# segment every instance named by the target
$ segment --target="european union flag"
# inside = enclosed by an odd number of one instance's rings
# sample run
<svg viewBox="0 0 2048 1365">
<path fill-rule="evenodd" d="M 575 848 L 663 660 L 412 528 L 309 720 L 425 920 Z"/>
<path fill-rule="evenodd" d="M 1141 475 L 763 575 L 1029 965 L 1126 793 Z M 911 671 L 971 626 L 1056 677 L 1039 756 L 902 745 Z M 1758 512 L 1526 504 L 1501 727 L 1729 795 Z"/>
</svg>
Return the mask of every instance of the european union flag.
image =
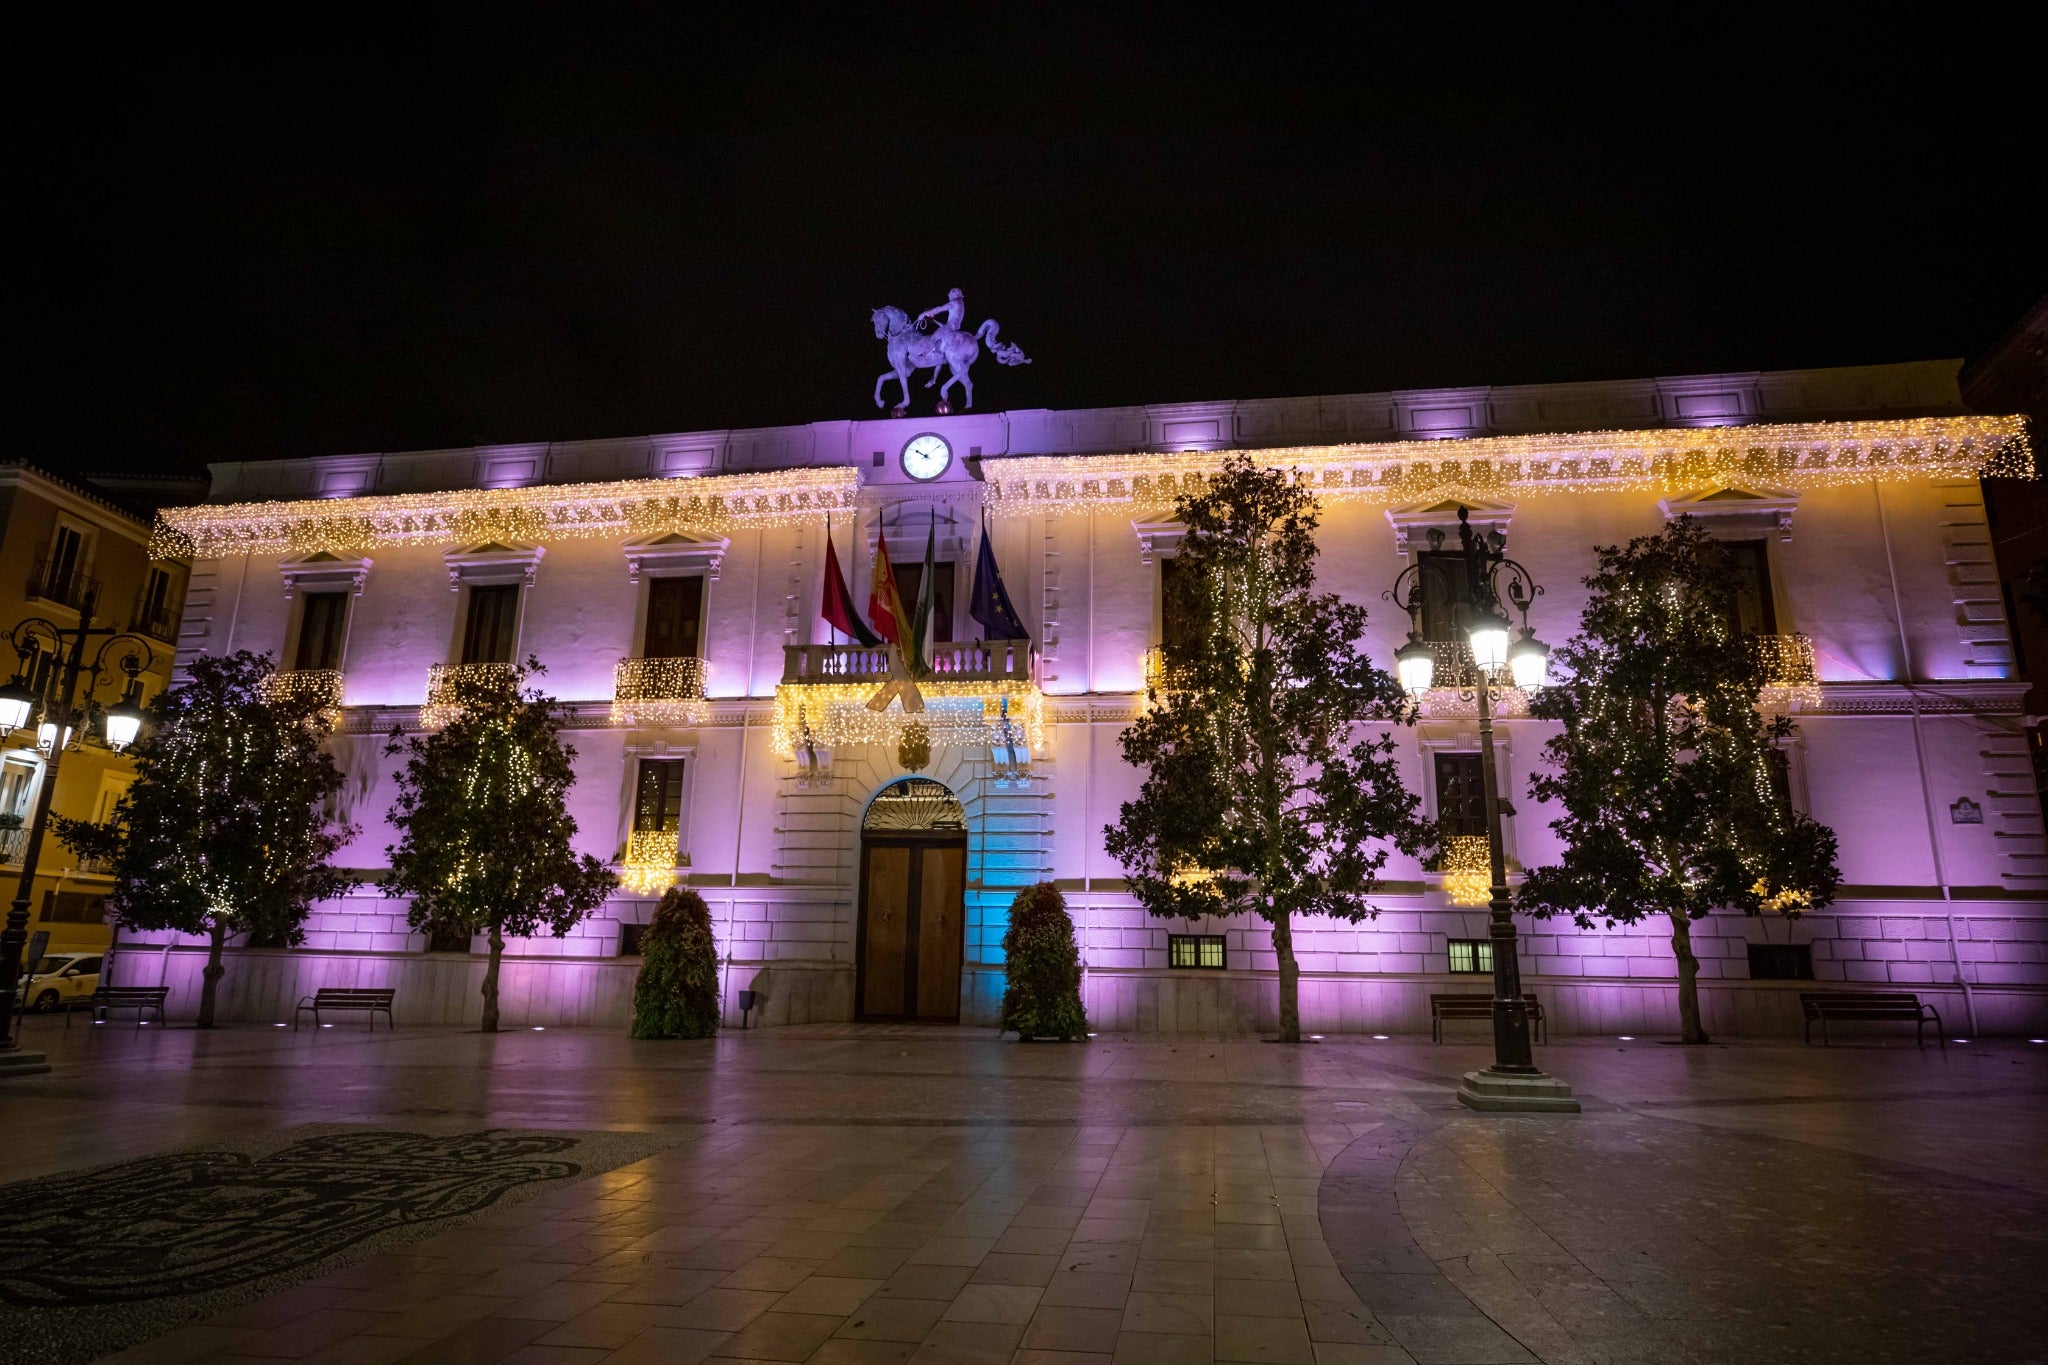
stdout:
<svg viewBox="0 0 2048 1365">
<path fill-rule="evenodd" d="M 1016 613 L 1000 576 L 984 516 L 968 615 L 986 631 L 983 638 L 991 640 L 1027 640 L 1031 638 Z"/>
</svg>

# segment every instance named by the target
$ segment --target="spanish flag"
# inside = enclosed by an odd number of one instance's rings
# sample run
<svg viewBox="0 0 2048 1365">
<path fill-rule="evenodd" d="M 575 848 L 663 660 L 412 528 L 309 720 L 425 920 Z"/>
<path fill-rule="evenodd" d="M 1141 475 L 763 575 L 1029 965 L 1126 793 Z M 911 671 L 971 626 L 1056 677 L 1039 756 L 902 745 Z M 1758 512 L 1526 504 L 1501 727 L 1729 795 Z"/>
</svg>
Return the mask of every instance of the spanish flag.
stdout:
<svg viewBox="0 0 2048 1365">
<path fill-rule="evenodd" d="M 868 622 L 876 633 L 893 644 L 902 644 L 907 616 L 900 599 L 892 567 L 887 553 L 885 536 L 878 534 L 871 576 L 871 592 L 867 610 Z"/>
</svg>

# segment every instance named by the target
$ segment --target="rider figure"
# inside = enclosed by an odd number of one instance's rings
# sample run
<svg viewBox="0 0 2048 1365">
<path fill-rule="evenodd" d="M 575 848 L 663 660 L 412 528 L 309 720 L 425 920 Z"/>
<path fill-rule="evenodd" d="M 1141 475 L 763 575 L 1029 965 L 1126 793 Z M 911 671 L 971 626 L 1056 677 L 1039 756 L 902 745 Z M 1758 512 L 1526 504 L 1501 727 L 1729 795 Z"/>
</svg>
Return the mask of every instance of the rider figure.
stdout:
<svg viewBox="0 0 2048 1365">
<path fill-rule="evenodd" d="M 949 290 L 948 301 L 944 304 L 927 310 L 919 315 L 916 321 L 920 324 L 944 313 L 944 318 L 939 325 L 939 331 L 959 331 L 962 327 L 965 315 L 964 292 L 956 287 Z"/>
</svg>

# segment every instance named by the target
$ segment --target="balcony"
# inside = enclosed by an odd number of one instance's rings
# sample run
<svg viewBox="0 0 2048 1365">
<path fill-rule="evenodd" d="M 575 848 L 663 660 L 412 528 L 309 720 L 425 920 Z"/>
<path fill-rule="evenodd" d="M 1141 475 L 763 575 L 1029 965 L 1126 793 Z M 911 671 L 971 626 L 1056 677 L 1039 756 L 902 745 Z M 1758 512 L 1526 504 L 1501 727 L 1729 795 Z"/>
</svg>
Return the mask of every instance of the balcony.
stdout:
<svg viewBox="0 0 2048 1365">
<path fill-rule="evenodd" d="M 302 703 L 316 709 L 331 726 L 339 722 L 346 676 L 338 669 L 303 669 L 280 671 L 272 674 L 262 683 L 261 694 L 266 702 Z"/>
<path fill-rule="evenodd" d="M 23 862 L 27 845 L 29 830 L 24 827 L 0 829 L 0 866 L 17 867 Z"/>
<path fill-rule="evenodd" d="M 455 718 L 463 708 L 466 698 L 481 688 L 517 687 L 518 666 L 510 663 L 435 664 L 430 667 L 426 697 L 420 711 L 420 724 L 423 729 L 439 729 Z"/>
<path fill-rule="evenodd" d="M 1143 685 L 1148 692 L 1167 692 L 1176 689 L 1179 679 L 1179 671 L 1171 651 L 1167 646 L 1159 645 L 1146 649 L 1142 661 Z"/>
<path fill-rule="evenodd" d="M 37 564 L 26 587 L 26 596 L 30 600 L 57 604 L 78 611 L 87 597 L 96 597 L 100 588 L 100 581 L 85 574 L 75 560 L 57 560 L 45 559 Z"/>
<path fill-rule="evenodd" d="M 630 833 L 620 865 L 621 884 L 641 894 L 659 894 L 672 884 L 677 870 L 688 865 L 688 858 L 679 851 L 679 832 L 675 830 L 635 830 Z"/>
<path fill-rule="evenodd" d="M 1814 645 L 1808 636 L 1796 634 L 1748 636 L 1748 646 L 1764 675 L 1759 704 L 1764 710 L 1782 713 L 1818 703 L 1821 696 Z"/>
<path fill-rule="evenodd" d="M 704 693 L 706 665 L 702 658 L 679 657 L 646 659 L 624 657 L 616 666 L 611 718 L 614 724 L 665 727 L 687 727 L 702 724 L 708 710 Z"/>
<path fill-rule="evenodd" d="M 1442 852 L 1433 870 L 1441 875 L 1443 888 L 1451 904 L 1461 906 L 1481 906 L 1489 903 L 1491 896 L 1491 842 L 1486 835 L 1454 835 L 1444 838 Z"/>
<path fill-rule="evenodd" d="M 776 695 L 770 745 L 779 756 L 792 757 L 801 743 L 827 748 L 850 744 L 900 744 L 906 725 L 922 726 L 931 745 L 1040 750 L 1044 742 L 1043 700 L 1038 681 L 1038 657 L 1030 641 L 935 643 L 930 671 L 914 680 L 926 707 L 923 712 L 906 715 L 899 699 L 878 712 L 867 705 L 892 679 L 891 650 L 884 647 L 810 645 L 785 647 L 785 670 Z"/>
<path fill-rule="evenodd" d="M 177 606 L 165 603 L 152 604 L 140 597 L 132 609 L 129 627 L 131 631 L 165 643 L 176 644 L 182 613 Z"/>
</svg>

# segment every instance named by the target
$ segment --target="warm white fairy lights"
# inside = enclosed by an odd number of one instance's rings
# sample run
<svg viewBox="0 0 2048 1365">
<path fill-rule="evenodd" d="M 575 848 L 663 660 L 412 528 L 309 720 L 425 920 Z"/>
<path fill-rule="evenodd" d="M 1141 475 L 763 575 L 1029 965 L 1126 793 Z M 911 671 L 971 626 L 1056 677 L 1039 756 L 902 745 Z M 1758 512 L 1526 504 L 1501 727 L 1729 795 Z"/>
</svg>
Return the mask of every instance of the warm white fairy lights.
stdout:
<svg viewBox="0 0 2048 1365">
<path fill-rule="evenodd" d="M 463 710 L 464 698 L 473 688 L 515 675 L 518 667 L 507 663 L 465 663 L 430 665 L 426 698 L 419 713 L 419 723 L 424 730 L 437 730 L 453 720 Z"/>
<path fill-rule="evenodd" d="M 1036 684 L 1028 681 L 918 681 L 926 706 L 922 713 L 906 715 L 897 701 L 880 713 L 866 708 L 880 685 L 876 680 L 858 683 L 785 683 L 777 687 L 771 723 L 771 750 L 779 757 L 792 757 L 806 728 L 815 747 L 830 748 L 855 744 L 900 745 L 906 724 L 923 724 L 934 746 L 991 747 L 1004 743 L 1004 703 L 1007 698 L 1007 719 L 1016 743 L 1034 752 L 1043 752 L 1045 741 L 1043 698 Z"/>
<path fill-rule="evenodd" d="M 670 885 L 683 861 L 679 849 L 679 832 L 674 830 L 636 830 L 629 834 L 619 873 L 621 884 L 641 894 L 659 894 Z"/>
<path fill-rule="evenodd" d="M 1821 697 L 1814 646 L 1810 638 L 1802 634 L 1756 635 L 1748 638 L 1749 647 L 1761 666 L 1764 680 L 1758 703 L 1769 710 L 1783 711 L 1794 703 L 1804 706 L 1817 705 Z"/>
<path fill-rule="evenodd" d="M 339 669 L 303 669 L 274 672 L 261 684 L 261 695 L 265 701 L 308 705 L 317 709 L 330 725 L 338 723 L 341 713 L 345 676 Z"/>
<path fill-rule="evenodd" d="M 1666 493 L 1732 485 L 1795 489 L 1863 482 L 2031 475 L 2033 462 L 2023 418 L 2003 416 L 1953 416 L 1877 421 L 1618 431 L 1220 451 L 1003 458 L 985 461 L 984 502 L 996 514 L 1041 514 L 1119 508 L 1160 508 L 1200 488 L 1231 454 L 1241 453 L 1262 466 L 1287 468 L 1324 498 L 1395 504 L 1453 498 L 1480 501 L 1558 492 L 1656 491 Z"/>
<path fill-rule="evenodd" d="M 684 727 L 701 725 L 709 711 L 704 695 L 705 661 L 699 658 L 678 657 L 645 659 L 621 659 L 616 666 L 611 718 L 615 724 L 653 726 Z"/>
<path fill-rule="evenodd" d="M 795 524 L 853 508 L 859 488 L 859 472 L 846 466 L 755 473 L 352 498 L 192 506 L 161 511 L 151 542 L 151 555 L 164 558 L 215 558 L 244 552 L 359 555 L 379 546 L 473 544 L 510 541 L 534 543 L 563 539 L 719 532 L 733 528 Z"/>
<path fill-rule="evenodd" d="M 1443 843 L 1443 850 L 1437 869 L 1442 875 L 1442 886 L 1451 904 L 1463 906 L 1487 905 L 1491 896 L 1491 848 L 1489 839 L 1485 835 L 1448 836 Z"/>
</svg>

